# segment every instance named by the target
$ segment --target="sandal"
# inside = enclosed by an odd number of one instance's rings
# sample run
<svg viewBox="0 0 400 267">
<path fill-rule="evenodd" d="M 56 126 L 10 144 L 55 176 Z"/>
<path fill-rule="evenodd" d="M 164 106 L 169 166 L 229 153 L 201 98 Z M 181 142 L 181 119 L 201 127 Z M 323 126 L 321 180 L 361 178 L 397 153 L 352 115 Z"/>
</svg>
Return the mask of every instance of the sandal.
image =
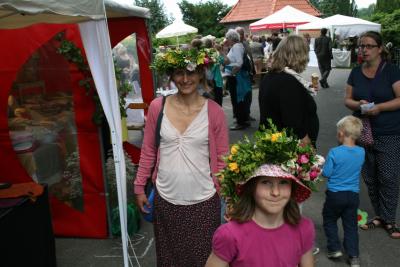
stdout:
<svg viewBox="0 0 400 267">
<path fill-rule="evenodd" d="M 390 238 L 395 239 L 400 239 L 400 230 L 395 223 L 385 223 L 384 226 L 384 228 L 389 235 Z"/>
<path fill-rule="evenodd" d="M 363 230 L 370 230 L 374 229 L 383 225 L 383 223 L 380 217 L 376 216 L 370 220 L 365 224 L 358 226 Z"/>
</svg>

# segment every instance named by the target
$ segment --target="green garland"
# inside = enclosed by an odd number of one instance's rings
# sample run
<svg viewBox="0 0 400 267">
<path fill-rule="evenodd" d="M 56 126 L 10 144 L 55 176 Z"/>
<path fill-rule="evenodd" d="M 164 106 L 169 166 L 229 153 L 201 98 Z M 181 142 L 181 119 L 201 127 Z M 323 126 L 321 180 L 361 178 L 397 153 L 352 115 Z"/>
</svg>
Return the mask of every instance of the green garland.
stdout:
<svg viewBox="0 0 400 267">
<path fill-rule="evenodd" d="M 94 86 L 93 78 L 90 71 L 88 64 L 84 58 L 80 49 L 72 42 L 68 40 L 62 39 L 60 45 L 58 49 L 58 53 L 64 56 L 68 62 L 75 64 L 80 72 L 83 74 L 84 78 L 79 81 L 79 85 L 86 90 L 86 95 L 92 94 L 95 105 L 95 111 L 92 117 L 93 122 L 97 125 L 101 124 L 105 116 L 101 103 L 100 99 Z M 122 69 L 116 66 L 116 62 L 114 60 L 114 66 L 117 83 L 117 86 L 119 97 L 120 112 L 122 117 L 127 117 L 125 106 L 126 103 L 125 98 L 128 93 L 132 90 L 132 85 L 126 82 L 122 82 Z M 60 35 L 60 39 L 62 38 Z"/>
</svg>

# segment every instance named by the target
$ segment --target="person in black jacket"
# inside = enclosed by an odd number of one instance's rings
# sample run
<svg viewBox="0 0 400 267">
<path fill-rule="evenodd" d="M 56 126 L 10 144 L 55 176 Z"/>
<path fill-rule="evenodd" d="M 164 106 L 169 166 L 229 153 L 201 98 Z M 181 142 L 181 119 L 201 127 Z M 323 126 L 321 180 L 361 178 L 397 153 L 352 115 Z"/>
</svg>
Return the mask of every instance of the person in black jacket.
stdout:
<svg viewBox="0 0 400 267">
<path fill-rule="evenodd" d="M 318 37 L 315 41 L 315 49 L 314 49 L 317 57 L 318 63 L 319 68 L 321 75 L 320 83 L 323 88 L 329 88 L 329 86 L 327 82 L 327 79 L 331 70 L 331 59 L 333 58 L 332 51 L 332 43 L 330 38 L 326 36 L 327 30 L 326 28 L 322 28 L 320 37 Z"/>
<path fill-rule="evenodd" d="M 259 96 L 260 118 L 260 125 L 268 126 L 267 118 L 270 118 L 279 129 L 284 128 L 288 128 L 292 129 L 294 134 L 305 143 L 312 143 L 315 147 L 319 129 L 319 120 L 317 114 L 317 106 L 312 96 L 306 87 L 310 84 L 298 74 L 304 71 L 309 60 L 309 49 L 304 38 L 297 35 L 291 35 L 281 41 L 273 55 L 270 70 L 264 77 L 260 85 Z"/>
</svg>

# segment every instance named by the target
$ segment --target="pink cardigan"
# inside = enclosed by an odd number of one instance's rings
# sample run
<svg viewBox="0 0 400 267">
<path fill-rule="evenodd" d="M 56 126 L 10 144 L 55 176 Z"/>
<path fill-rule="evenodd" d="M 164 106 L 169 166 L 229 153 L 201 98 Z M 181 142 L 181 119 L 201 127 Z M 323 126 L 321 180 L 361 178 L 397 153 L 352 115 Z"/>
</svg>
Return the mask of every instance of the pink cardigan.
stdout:
<svg viewBox="0 0 400 267">
<path fill-rule="evenodd" d="M 156 163 L 152 178 L 154 183 L 157 176 L 160 152 L 156 151 L 155 142 L 155 132 L 157 119 L 162 106 L 162 96 L 153 100 L 150 105 L 147 116 L 146 127 L 145 125 L 143 143 L 141 149 L 141 154 L 136 178 L 134 182 L 134 190 L 135 194 L 143 194 L 145 185 L 147 180 L 151 174 L 152 166 Z M 219 182 L 214 174 L 224 168 L 225 164 L 221 158 L 221 156 L 227 155 L 229 148 L 229 140 L 227 126 L 224 113 L 222 109 L 218 104 L 211 100 L 208 100 L 209 140 L 210 166 L 214 183 L 217 190 L 219 193 Z M 157 162 L 155 162 L 156 158 L 156 152 L 157 154 Z"/>
</svg>

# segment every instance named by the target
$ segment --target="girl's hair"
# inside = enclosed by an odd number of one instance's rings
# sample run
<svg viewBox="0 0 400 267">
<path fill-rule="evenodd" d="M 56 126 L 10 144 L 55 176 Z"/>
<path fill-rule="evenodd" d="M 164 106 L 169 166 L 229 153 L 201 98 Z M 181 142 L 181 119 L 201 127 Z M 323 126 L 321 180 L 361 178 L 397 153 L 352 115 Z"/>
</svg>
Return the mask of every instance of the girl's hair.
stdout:
<svg viewBox="0 0 400 267">
<path fill-rule="evenodd" d="M 252 179 L 243 185 L 242 192 L 239 201 L 232 207 L 232 211 L 228 214 L 232 219 L 240 223 L 243 223 L 250 220 L 255 212 L 255 208 L 256 204 L 254 198 L 255 191 L 260 177 Z M 296 183 L 292 182 L 291 197 L 289 201 L 284 208 L 283 216 L 285 222 L 291 225 L 297 225 L 301 218 L 299 208 L 294 196 L 297 187 Z"/>
<path fill-rule="evenodd" d="M 355 140 L 359 138 L 363 127 L 362 123 L 360 119 L 354 116 L 350 115 L 348 115 L 339 120 L 337 124 L 337 129 L 343 131 L 344 135 L 348 137 L 350 137 Z"/>
<path fill-rule="evenodd" d="M 372 38 L 376 43 L 382 50 L 381 54 L 381 58 L 386 61 L 386 60 L 390 60 L 390 54 L 383 42 L 382 35 L 379 33 L 375 31 L 369 31 L 362 33 L 359 39 L 360 40 L 364 37 Z"/>
<path fill-rule="evenodd" d="M 306 68 L 307 64 L 309 60 L 309 48 L 305 39 L 298 35 L 291 35 L 280 41 L 278 46 L 272 56 L 272 61 L 270 70 L 273 72 L 282 72 L 285 67 L 289 67 L 299 73 L 303 72 Z"/>
</svg>

